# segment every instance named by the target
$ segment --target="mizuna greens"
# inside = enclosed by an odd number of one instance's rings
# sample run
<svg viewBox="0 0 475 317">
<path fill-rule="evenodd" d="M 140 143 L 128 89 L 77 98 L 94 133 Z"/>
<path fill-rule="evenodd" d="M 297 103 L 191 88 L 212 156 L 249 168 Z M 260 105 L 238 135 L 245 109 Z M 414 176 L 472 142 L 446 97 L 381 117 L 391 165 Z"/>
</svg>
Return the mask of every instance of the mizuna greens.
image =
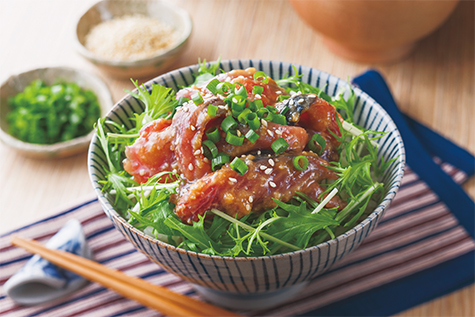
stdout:
<svg viewBox="0 0 475 317">
<path fill-rule="evenodd" d="M 270 255 L 300 250 L 334 238 L 355 226 L 375 207 L 383 191 L 383 184 L 377 181 L 391 162 L 379 162 L 375 140 L 385 134 L 360 128 L 354 123 L 353 112 L 355 96 L 349 85 L 350 97 L 345 99 L 342 91 L 337 97 L 330 97 L 322 90 L 301 82 L 298 74 L 275 81 L 291 95 L 296 93 L 313 94 L 327 101 L 337 109 L 344 119 L 343 123 L 337 120 L 341 135 L 332 134 L 339 141 L 339 161 L 332 162 L 326 167 L 338 175 L 338 179 L 323 184 L 325 199 L 319 203 L 299 191 L 290 201 L 284 202 L 274 199 L 277 206 L 262 213 L 250 213 L 239 219 L 213 207 L 191 225 L 184 223 L 174 212 L 175 205 L 170 200 L 170 196 L 176 194 L 182 177 L 174 172 L 162 172 L 150 177 L 146 183 L 139 184 L 121 167 L 126 146 L 132 145 L 145 125 L 159 118 L 172 118 L 179 107 L 191 100 L 184 98 L 175 99 L 175 91 L 159 85 L 152 85 L 151 92 L 134 82 L 138 92 L 128 92 L 145 104 L 145 111 L 130 118 L 136 125 L 131 129 L 101 118 L 95 128 L 107 162 L 104 168 L 107 174 L 103 183 L 103 191 L 113 198 L 115 207 L 135 227 L 156 238 L 181 248 L 205 254 L 227 256 L 257 256 Z M 213 81 L 220 61 L 206 68 L 205 61 L 200 66 L 194 85 L 208 83 L 208 89 L 215 95 L 224 94 L 231 99 L 236 121 L 248 122 L 251 127 L 255 115 L 260 111 L 259 103 L 248 108 L 256 107 L 243 114 L 244 108 L 237 110 L 241 103 L 239 85 L 232 86 Z M 309 148 L 319 155 L 325 146 L 325 140 L 315 135 L 309 141 Z M 347 203 L 341 210 L 323 207 L 336 195 Z M 236 157 L 230 165 L 241 174 L 246 173 L 246 163 Z M 307 168 L 308 162 L 304 156 L 296 156 L 293 163 L 298 170 Z M 206 147 L 213 159 L 219 157 L 211 141 Z M 283 111 L 279 114 L 268 107 L 267 115 L 273 116 L 280 122 Z M 268 78 L 267 74 L 259 71 L 254 75 L 264 82 Z M 211 128 L 207 140 L 212 140 L 219 136 Z M 273 150 L 277 153 L 286 145 L 279 142 Z M 217 110 L 210 106 L 207 111 L 210 116 L 216 115 Z M 194 96 L 191 101 L 199 104 L 201 96 Z M 263 93 L 256 85 L 254 93 Z M 282 95 L 278 99 L 283 100 L 290 97 Z M 218 164 L 212 168 L 218 169 L 224 164 Z M 232 131 L 231 125 L 222 128 Z M 237 134 L 237 138 L 249 137 Z M 229 91 L 235 92 L 230 98 Z"/>
</svg>

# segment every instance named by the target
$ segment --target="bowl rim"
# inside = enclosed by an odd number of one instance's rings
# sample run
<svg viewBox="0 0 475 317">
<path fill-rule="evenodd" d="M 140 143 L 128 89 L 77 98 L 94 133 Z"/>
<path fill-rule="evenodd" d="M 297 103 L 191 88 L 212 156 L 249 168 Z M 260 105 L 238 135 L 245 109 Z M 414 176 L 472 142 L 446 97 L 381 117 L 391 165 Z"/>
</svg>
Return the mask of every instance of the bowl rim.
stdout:
<svg viewBox="0 0 475 317">
<path fill-rule="evenodd" d="M 216 260 L 233 261 L 261 261 L 265 259 L 289 258 L 304 253 L 320 250 L 322 247 L 337 244 L 351 236 L 362 230 L 372 221 L 378 218 L 381 213 L 387 209 L 394 198 L 400 187 L 405 167 L 405 150 L 402 138 L 396 125 L 385 109 L 370 96 L 356 86 L 351 85 L 356 94 L 371 102 L 372 106 L 377 108 L 387 119 L 389 124 L 392 124 L 395 137 L 398 141 L 398 151 L 402 154 L 395 161 L 396 164 L 394 184 L 388 192 L 382 197 L 382 201 L 375 208 L 366 218 L 352 228 L 332 239 L 304 249 L 280 254 L 259 256 L 255 257 L 238 257 L 211 255 L 183 249 L 157 239 L 150 236 L 141 231 L 130 224 L 121 216 L 109 202 L 99 187 L 95 184 L 94 175 L 91 164 L 94 144 L 97 140 L 97 134 L 93 135 L 88 152 L 88 171 L 91 182 L 98 199 L 106 215 L 115 219 L 129 230 L 152 243 L 183 255 Z M 319 77 L 326 76 L 338 82 L 343 80 L 335 76 L 328 73 L 312 67 L 294 63 L 273 60 L 251 59 L 233 59 L 229 60 L 221 60 L 220 64 L 229 63 L 230 66 L 234 63 L 246 62 L 250 61 L 255 65 L 274 63 L 293 65 L 299 70 L 303 67 L 317 71 Z M 196 71 L 200 64 L 194 64 L 169 71 L 147 81 L 144 85 L 147 86 L 161 79 L 165 82 L 164 77 L 168 75 L 179 75 L 184 71 Z M 107 116 L 116 110 L 120 104 L 130 97 L 130 94 L 126 94 L 111 108 Z"/>
<path fill-rule="evenodd" d="M 172 45 L 147 58 L 121 61 L 122 60 L 110 60 L 97 55 L 87 49 L 81 42 L 78 37 L 78 26 L 84 15 L 97 6 L 107 2 L 116 3 L 114 0 L 102 0 L 95 3 L 82 12 L 74 25 L 74 30 L 73 43 L 75 48 L 81 55 L 97 64 L 101 64 L 113 67 L 119 67 L 123 68 L 140 66 L 149 64 L 173 54 L 173 52 L 186 43 L 190 38 L 193 28 L 193 23 L 190 15 L 186 10 L 173 4 L 158 0 L 137 0 L 133 1 L 129 0 L 123 0 L 120 2 L 155 2 L 177 13 L 181 18 L 182 22 L 184 25 L 184 32 L 180 35 L 178 40 Z"/>
<path fill-rule="evenodd" d="M 70 140 L 58 142 L 51 144 L 36 144 L 23 141 L 11 135 L 0 126 L 0 140 L 6 145 L 14 149 L 32 154 L 41 155 L 50 155 L 54 158 L 53 154 L 60 151 L 77 148 L 88 144 L 94 136 L 95 130 L 93 129 L 86 135 L 79 136 Z M 13 78 L 23 76 L 32 73 L 37 73 L 39 74 L 50 69 L 54 69 L 63 72 L 68 72 L 80 74 L 89 81 L 94 81 L 94 85 L 98 85 L 98 89 L 104 95 L 104 99 L 107 100 L 107 104 L 103 104 L 98 101 L 101 113 L 101 117 L 110 112 L 111 108 L 115 105 L 109 88 L 105 82 L 96 75 L 87 71 L 67 66 L 45 66 L 23 71 L 19 73 L 8 76 L 0 85 L 0 89 L 5 85 Z M 36 79 L 42 79 L 39 75 Z"/>
</svg>

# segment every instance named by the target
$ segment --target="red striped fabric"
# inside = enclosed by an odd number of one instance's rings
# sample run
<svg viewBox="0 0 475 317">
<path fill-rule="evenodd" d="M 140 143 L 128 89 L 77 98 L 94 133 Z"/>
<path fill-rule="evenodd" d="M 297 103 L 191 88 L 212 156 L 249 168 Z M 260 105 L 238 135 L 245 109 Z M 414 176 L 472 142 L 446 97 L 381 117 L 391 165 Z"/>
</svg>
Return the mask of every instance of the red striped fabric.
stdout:
<svg viewBox="0 0 475 317">
<path fill-rule="evenodd" d="M 400 191 L 378 226 L 358 249 L 340 261 L 327 273 L 308 284 L 299 297 L 270 310 L 262 311 L 240 311 L 246 315 L 291 316 L 309 311 L 344 299 L 348 297 L 405 277 L 457 257 L 475 249 L 475 242 L 457 222 L 450 212 L 431 190 L 409 169 L 404 177 Z M 133 276 L 139 276 L 155 284 L 163 285 L 175 291 L 199 298 L 190 284 L 167 272 L 134 249 L 133 245 L 125 240 L 102 211 L 101 207 L 97 201 L 92 199 L 62 212 L 55 216 L 16 231 L 18 235 L 38 240 L 44 243 L 70 219 L 75 218 L 81 222 L 97 261 Z M 139 316 L 155 316 L 159 314 L 98 285 L 92 283 L 74 294 L 54 302 L 32 307 L 18 306 L 6 296 L 2 288 L 0 292 L 0 316 L 110 316 L 114 315 Z M 0 284 L 2 284 L 24 264 L 30 256 L 26 251 L 10 246 L 10 235 L 0 236 Z M 442 164 L 443 169 L 459 183 L 466 179 L 466 175 L 447 164 Z"/>
</svg>

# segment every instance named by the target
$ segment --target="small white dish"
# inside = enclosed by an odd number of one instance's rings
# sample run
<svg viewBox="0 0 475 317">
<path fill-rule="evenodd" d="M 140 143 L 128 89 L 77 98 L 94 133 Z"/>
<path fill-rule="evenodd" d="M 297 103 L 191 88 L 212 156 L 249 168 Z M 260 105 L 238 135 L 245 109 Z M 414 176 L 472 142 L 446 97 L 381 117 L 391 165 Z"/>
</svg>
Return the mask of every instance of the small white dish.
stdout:
<svg viewBox="0 0 475 317">
<path fill-rule="evenodd" d="M 101 110 L 101 118 L 109 111 L 113 104 L 112 97 L 108 88 L 104 82 L 98 77 L 90 73 L 80 70 L 67 67 L 46 67 L 32 70 L 11 76 L 3 82 L 0 88 L 0 139 L 3 143 L 22 154 L 30 157 L 46 159 L 47 158 L 59 158 L 73 155 L 86 150 L 94 133 L 93 129 L 89 134 L 67 141 L 44 145 L 25 142 L 18 139 L 8 133 L 8 123 L 6 120 L 7 114 L 10 110 L 7 99 L 21 92 L 33 81 L 37 79 L 41 79 L 48 85 L 54 84 L 57 80 L 63 80 L 67 82 L 73 82 L 77 84 L 82 88 L 90 90 L 96 94 Z"/>
<path fill-rule="evenodd" d="M 62 297 L 76 291 L 86 285 L 88 281 L 80 276 L 56 266 L 38 255 L 34 255 L 25 265 L 4 284 L 5 293 L 15 302 L 22 305 L 35 305 L 45 303 Z M 88 245 L 83 231 L 81 225 L 78 220 L 72 219 L 65 224 L 47 243 L 46 246 L 51 249 L 58 249 L 72 253 L 88 259 L 92 259 L 92 253 Z"/>
</svg>

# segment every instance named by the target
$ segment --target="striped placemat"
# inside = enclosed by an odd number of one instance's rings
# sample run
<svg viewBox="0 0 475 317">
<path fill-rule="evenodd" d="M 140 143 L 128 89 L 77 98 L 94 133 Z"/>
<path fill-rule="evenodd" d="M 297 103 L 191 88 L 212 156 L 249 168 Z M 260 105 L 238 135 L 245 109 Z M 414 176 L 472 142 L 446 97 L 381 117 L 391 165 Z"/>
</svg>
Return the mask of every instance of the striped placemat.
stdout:
<svg viewBox="0 0 475 317">
<path fill-rule="evenodd" d="M 330 271 L 314 280 L 292 301 L 266 311 L 240 311 L 244 315 L 255 316 L 336 315 L 383 315 L 392 314 L 471 283 L 474 277 L 462 273 L 474 269 L 466 266 L 473 262 L 475 242 L 446 207 L 423 181 L 410 169 L 406 169 L 401 188 L 395 199 L 378 226 L 358 249 L 336 264 Z M 175 291 L 199 298 L 190 284 L 167 272 L 135 250 L 131 243 L 125 240 L 102 211 L 100 204 L 95 198 L 61 212 L 54 216 L 14 231 L 18 235 L 45 242 L 70 219 L 75 218 L 82 223 L 88 242 L 94 253 L 97 261 L 131 275 L 140 277 L 152 283 L 165 286 Z M 5 316 L 156 316 L 160 314 L 96 284 L 92 283 L 79 291 L 55 302 L 32 307 L 18 306 L 0 290 L 0 315 Z M 29 259 L 30 255 L 24 250 L 11 246 L 8 234 L 0 237 L 0 281 L 1 285 Z M 399 297 L 398 303 L 389 308 L 381 304 L 369 305 L 365 301 L 389 298 L 391 294 L 407 294 L 409 298 Z M 442 164 L 442 168 L 460 184 L 468 177 L 465 173 L 447 164 Z M 418 284 L 433 278 L 429 275 L 444 273 L 450 277 L 445 283 L 441 277 L 437 286 Z M 417 296 L 411 295 L 414 288 L 418 290 Z M 462 268 L 453 272 L 453 266 Z"/>
</svg>

